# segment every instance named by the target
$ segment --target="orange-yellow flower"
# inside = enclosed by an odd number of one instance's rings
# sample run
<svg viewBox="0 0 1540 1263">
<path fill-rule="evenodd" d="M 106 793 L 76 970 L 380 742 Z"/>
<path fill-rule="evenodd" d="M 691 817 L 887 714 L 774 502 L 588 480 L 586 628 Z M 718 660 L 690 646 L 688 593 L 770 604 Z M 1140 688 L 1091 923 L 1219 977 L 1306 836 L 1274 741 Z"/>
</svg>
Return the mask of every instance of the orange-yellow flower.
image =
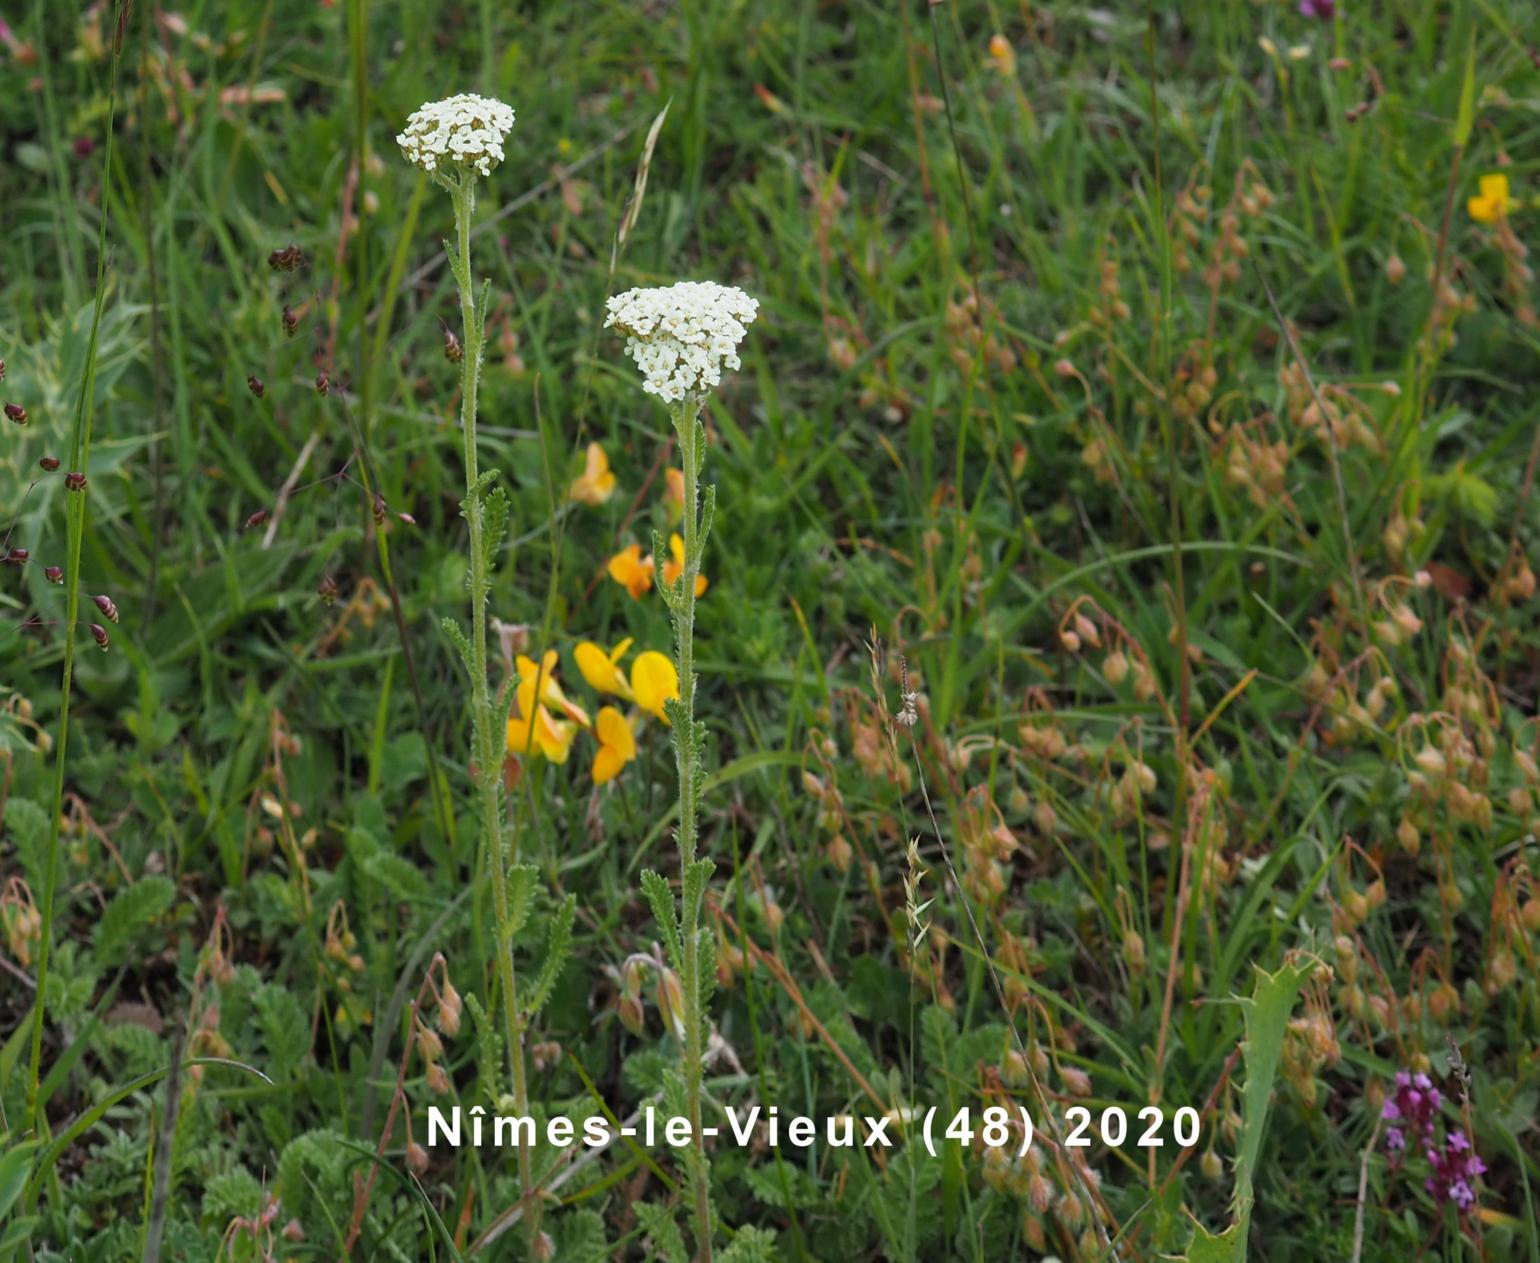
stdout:
<svg viewBox="0 0 1540 1263">
<path fill-rule="evenodd" d="M 1015 54 L 1010 44 L 1003 35 L 996 33 L 988 41 L 988 54 L 995 70 L 1003 76 L 1012 76 L 1015 70 Z"/>
<path fill-rule="evenodd" d="M 592 772 L 595 785 L 603 784 L 615 778 L 629 761 L 636 757 L 636 744 L 631 728 L 624 715 L 614 707 L 606 706 L 599 709 L 594 733 L 601 747 L 595 757 Z"/>
<path fill-rule="evenodd" d="M 1504 218 L 1517 203 L 1510 197 L 1508 177 L 1504 174 L 1498 173 L 1479 177 L 1480 194 L 1468 199 L 1468 214 L 1477 222 L 1490 224 Z"/>
<path fill-rule="evenodd" d="M 652 586 L 655 565 L 652 556 L 642 557 L 640 545 L 634 543 L 610 558 L 607 567 L 608 574 L 616 582 L 627 588 L 633 598 L 640 599 Z"/>
<path fill-rule="evenodd" d="M 678 582 L 684 570 L 685 558 L 684 542 L 681 536 L 676 533 L 671 535 L 669 543 L 671 559 L 663 563 L 663 581 L 665 585 L 671 587 Z M 708 585 L 708 579 L 703 575 L 696 574 L 695 583 L 695 594 L 697 598 L 704 593 Z"/>
<path fill-rule="evenodd" d="M 570 500 L 593 506 L 601 505 L 610 498 L 616 488 L 616 477 L 611 471 L 607 454 L 597 442 L 587 445 L 585 471 L 572 481 L 569 492 Z"/>
<path fill-rule="evenodd" d="M 671 659 L 658 651 L 645 651 L 638 656 L 632 665 L 630 680 L 631 691 L 637 705 L 666 724 L 670 723 L 663 708 L 666 700 L 679 698 L 679 685 L 677 672 Z"/>
<path fill-rule="evenodd" d="M 527 683 L 534 688 L 538 678 L 540 703 L 562 713 L 568 718 L 585 727 L 589 726 L 589 717 L 583 709 L 569 701 L 556 678 L 558 653 L 554 649 L 547 650 L 538 666 L 529 656 L 521 654 L 516 657 L 516 670 L 521 685 Z"/>
<path fill-rule="evenodd" d="M 666 484 L 663 500 L 669 521 L 676 521 L 682 516 L 684 504 L 684 478 L 682 469 L 670 467 L 666 471 Z"/>
<path fill-rule="evenodd" d="M 514 708 L 507 721 L 507 747 L 510 754 L 533 757 L 545 757 L 556 763 L 566 763 L 578 725 L 556 720 L 547 708 L 535 701 L 536 681 L 531 678 L 517 686 Z"/>
<path fill-rule="evenodd" d="M 507 724 L 507 750 L 512 755 L 546 758 L 556 763 L 566 763 L 578 728 L 590 726 L 587 712 L 568 700 L 555 677 L 557 654 L 552 650 L 546 652 L 539 664 L 526 655 L 518 655 L 516 661 L 517 683 L 514 702 Z"/>
<path fill-rule="evenodd" d="M 579 670 L 586 682 L 600 695 L 616 695 L 628 701 L 633 700 L 631 689 L 618 663 L 634 642 L 628 637 L 607 653 L 602 647 L 591 641 L 579 642 L 574 651 L 574 657 Z"/>
</svg>

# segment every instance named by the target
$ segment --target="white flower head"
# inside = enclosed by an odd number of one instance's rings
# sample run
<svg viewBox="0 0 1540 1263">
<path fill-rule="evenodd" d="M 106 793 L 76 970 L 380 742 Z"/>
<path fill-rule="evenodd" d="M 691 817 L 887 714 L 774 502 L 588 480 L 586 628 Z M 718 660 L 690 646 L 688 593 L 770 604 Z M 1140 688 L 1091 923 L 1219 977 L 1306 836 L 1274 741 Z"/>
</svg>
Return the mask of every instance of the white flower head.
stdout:
<svg viewBox="0 0 1540 1263">
<path fill-rule="evenodd" d="M 644 376 L 643 389 L 670 404 L 691 396 L 703 396 L 719 383 L 722 368 L 737 370 L 741 364 L 736 349 L 757 314 L 758 302 L 738 288 L 709 282 L 681 282 L 668 287 L 634 289 L 608 299 L 606 327 L 614 327 L 629 337 L 625 348 Z"/>
<path fill-rule="evenodd" d="M 431 174 L 456 165 L 487 175 L 504 157 L 503 143 L 515 120 L 513 108 L 499 101 L 471 94 L 460 94 L 441 101 L 424 104 L 409 117 L 405 129 L 396 139 L 406 159 Z"/>
</svg>

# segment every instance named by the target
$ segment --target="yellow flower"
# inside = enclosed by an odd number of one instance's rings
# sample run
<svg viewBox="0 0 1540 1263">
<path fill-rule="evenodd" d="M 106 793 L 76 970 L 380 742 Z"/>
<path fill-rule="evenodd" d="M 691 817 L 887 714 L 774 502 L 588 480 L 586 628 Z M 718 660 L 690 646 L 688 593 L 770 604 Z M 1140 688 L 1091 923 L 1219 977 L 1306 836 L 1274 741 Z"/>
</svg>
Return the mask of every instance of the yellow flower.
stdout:
<svg viewBox="0 0 1540 1263">
<path fill-rule="evenodd" d="M 640 599 L 651 587 L 653 582 L 654 562 L 652 556 L 642 557 L 639 545 L 633 544 L 610 558 L 607 567 L 608 574 L 616 582 L 627 588 L 633 598 Z"/>
<path fill-rule="evenodd" d="M 586 682 L 600 695 L 616 695 L 628 701 L 633 700 L 632 691 L 618 663 L 634 642 L 628 637 L 607 653 L 596 643 L 589 641 L 579 642 L 574 651 L 574 657 L 579 670 Z"/>
<path fill-rule="evenodd" d="M 546 651 L 539 666 L 527 655 L 519 654 L 516 659 L 516 670 L 521 686 L 528 684 L 532 689 L 539 679 L 539 700 L 542 705 L 556 709 L 581 726 L 589 726 L 589 717 L 585 711 L 571 702 L 565 695 L 555 676 L 558 659 L 555 649 Z"/>
<path fill-rule="evenodd" d="M 685 558 L 684 543 L 681 536 L 676 533 L 671 535 L 669 541 L 671 560 L 665 561 L 663 567 L 663 583 L 670 587 L 678 582 L 684 570 Z M 697 574 L 695 581 L 695 594 L 698 598 L 704 593 L 708 585 L 707 577 Z"/>
<path fill-rule="evenodd" d="M 616 476 L 611 472 L 608 458 L 603 448 L 597 443 L 590 443 L 586 450 L 586 462 L 584 472 L 572 481 L 569 492 L 571 500 L 593 506 L 601 505 L 610 498 L 616 488 Z"/>
<path fill-rule="evenodd" d="M 684 479 L 682 469 L 669 467 L 666 472 L 666 485 L 663 499 L 669 521 L 676 521 L 682 516 L 684 503 Z"/>
<path fill-rule="evenodd" d="M 518 685 L 513 709 L 507 722 L 507 745 L 509 753 L 520 756 L 545 757 L 556 763 L 566 763 L 576 732 L 577 724 L 555 720 L 547 708 L 535 701 L 536 681 L 532 676 Z"/>
<path fill-rule="evenodd" d="M 669 699 L 679 699 L 678 677 L 673 661 L 658 651 L 645 651 L 638 656 L 632 665 L 630 683 L 634 699 L 639 707 L 667 724 L 668 720 L 664 710 L 664 703 Z"/>
<path fill-rule="evenodd" d="M 1467 199 L 1468 214 L 1477 222 L 1491 224 L 1503 218 L 1517 204 L 1509 195 L 1509 180 L 1504 173 L 1481 176 L 1479 180 L 1480 195 Z"/>
<path fill-rule="evenodd" d="M 592 774 L 595 785 L 603 784 L 615 778 L 626 764 L 636 757 L 636 748 L 634 736 L 626 719 L 618 709 L 606 705 L 598 711 L 595 731 L 600 747 L 593 764 Z"/>
<path fill-rule="evenodd" d="M 988 41 L 988 54 L 994 70 L 1003 76 L 1011 76 L 1015 70 L 1015 53 L 1003 35 L 996 33 Z"/>
</svg>

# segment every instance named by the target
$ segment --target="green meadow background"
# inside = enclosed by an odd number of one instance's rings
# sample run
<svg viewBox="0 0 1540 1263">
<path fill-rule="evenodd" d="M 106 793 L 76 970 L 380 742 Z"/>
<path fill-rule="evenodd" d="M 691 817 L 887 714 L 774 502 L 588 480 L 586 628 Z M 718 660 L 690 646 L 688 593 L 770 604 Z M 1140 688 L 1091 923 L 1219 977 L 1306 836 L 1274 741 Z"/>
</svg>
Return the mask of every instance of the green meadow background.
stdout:
<svg viewBox="0 0 1540 1263">
<path fill-rule="evenodd" d="M 480 188 L 472 270 L 492 283 L 480 409 L 482 466 L 500 469 L 514 510 L 488 617 L 521 653 L 554 649 L 568 697 L 597 709 L 571 654 L 580 641 L 669 651 L 666 607 L 609 579 L 609 557 L 666 530 L 671 428 L 603 322 L 607 295 L 687 278 L 741 286 L 762 304 L 742 357 L 706 409 L 717 506 L 695 639 L 709 776 L 700 837 L 718 870 L 706 913 L 718 959 L 709 1101 L 799 1115 L 894 1114 L 893 1150 L 716 1145 L 711 1172 L 719 1258 L 813 1260 L 1369 1260 L 1540 1260 L 1540 869 L 1535 576 L 1540 330 L 1530 244 L 1540 241 L 1540 37 L 1529 0 L 1187 3 L 464 3 L 274 0 L 69 6 L 19 0 L 0 7 L 0 397 L 26 411 L 0 435 L 0 1259 L 527 1259 L 514 1161 L 493 1148 L 421 1151 L 429 1104 L 495 1107 L 504 1094 L 487 876 L 477 863 L 464 676 L 440 620 L 466 617 L 455 292 L 440 242 L 454 232 L 449 200 L 400 158 L 393 138 L 419 103 L 471 90 L 515 107 L 506 160 Z M 525 1042 L 539 1116 L 628 1115 L 657 1097 L 678 1050 L 649 973 L 639 1022 L 619 1012 L 626 959 L 655 952 L 641 869 L 676 877 L 673 755 L 656 723 L 616 782 L 596 788 L 586 733 L 565 764 L 533 759 L 507 769 L 519 857 L 538 868 L 518 963 L 538 973 L 554 908 L 576 894 L 572 944 Z M 680 1155 L 623 1144 L 534 1156 L 556 1259 L 691 1259 Z M 1417 1137 L 1398 1155 L 1381 1112 L 1398 1071 L 1428 1074 L 1441 1092 L 1434 1153 L 1466 1135 L 1486 1166 L 1465 1208 L 1438 1185 Z M 1027 1106 L 1042 1134 L 1027 1158 L 960 1134 L 927 1152 L 914 1117 Z M 602 505 L 569 498 L 594 442 L 618 481 Z M 36 1074 L 31 1043 L 43 946 L 51 946 Z M 1161 1148 L 1137 1144 L 1149 1105 L 1166 1112 Z M 1064 1148 L 1075 1105 L 1090 1111 L 1089 1147 Z M 1198 1144 L 1177 1145 L 1169 1115 L 1197 1111 Z M 452 979 L 464 1018 L 434 1019 Z"/>
</svg>

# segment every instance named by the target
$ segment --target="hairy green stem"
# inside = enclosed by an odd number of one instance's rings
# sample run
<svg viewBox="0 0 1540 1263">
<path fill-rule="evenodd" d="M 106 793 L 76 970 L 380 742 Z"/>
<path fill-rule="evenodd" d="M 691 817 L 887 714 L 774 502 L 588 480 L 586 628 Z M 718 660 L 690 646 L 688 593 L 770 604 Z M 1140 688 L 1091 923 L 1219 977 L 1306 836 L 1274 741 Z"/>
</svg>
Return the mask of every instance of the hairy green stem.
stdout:
<svg viewBox="0 0 1540 1263">
<path fill-rule="evenodd" d="M 484 332 L 473 290 L 470 267 L 470 231 L 474 200 L 474 175 L 468 175 L 453 189 L 457 232 L 457 274 L 463 331 L 461 422 L 467 495 L 463 506 L 470 534 L 470 593 L 472 613 L 471 698 L 473 717 L 473 747 L 483 860 L 491 878 L 496 926 L 497 969 L 505 1015 L 510 1074 L 516 1111 L 522 1116 L 528 1114 L 528 1089 L 512 950 L 512 930 L 507 878 L 514 857 L 505 851 L 500 812 L 500 780 L 507 737 L 497 731 L 495 706 L 488 682 L 486 608 L 490 590 L 489 562 L 484 544 L 484 504 L 480 487 L 476 439 L 477 398 Z M 535 1194 L 532 1159 L 527 1147 L 518 1147 L 521 1198 L 526 1199 L 523 1220 L 534 1258 L 540 1233 L 541 1204 Z"/>
<path fill-rule="evenodd" d="M 675 743 L 679 788 L 679 843 L 681 859 L 681 884 L 697 857 L 698 764 L 694 726 L 695 675 L 693 669 L 693 629 L 700 558 L 698 479 L 702 461 L 698 417 L 703 400 L 689 397 L 672 413 L 681 451 L 684 486 L 683 536 L 685 561 L 673 607 L 680 694 L 680 727 Z M 708 1166 L 702 1130 L 703 1017 L 701 999 L 699 935 L 700 901 L 686 894 L 682 901 L 681 938 L 681 966 L 685 1028 L 684 1075 L 694 1158 L 691 1171 L 696 1217 L 697 1259 L 709 1263 L 712 1253 Z"/>
</svg>

